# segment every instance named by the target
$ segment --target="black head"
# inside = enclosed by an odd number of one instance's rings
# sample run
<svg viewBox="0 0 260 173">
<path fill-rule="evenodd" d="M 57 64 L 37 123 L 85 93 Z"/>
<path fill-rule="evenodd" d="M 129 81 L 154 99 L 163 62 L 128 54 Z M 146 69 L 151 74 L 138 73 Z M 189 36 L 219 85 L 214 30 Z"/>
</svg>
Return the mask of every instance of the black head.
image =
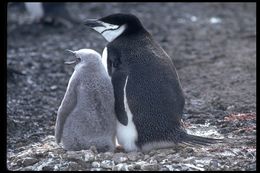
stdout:
<svg viewBox="0 0 260 173">
<path fill-rule="evenodd" d="M 113 14 L 105 17 L 99 18 L 101 19 L 96 20 L 91 19 L 86 21 L 85 24 L 86 25 L 92 28 L 103 35 L 108 41 L 112 41 L 120 35 L 123 34 L 134 34 L 136 33 L 145 31 L 139 19 L 135 16 L 131 14 L 116 13 L 118 14 Z"/>
<path fill-rule="evenodd" d="M 128 29 L 134 31 L 134 30 L 143 29 L 142 25 L 140 21 L 135 15 L 130 14 L 116 13 L 118 14 L 113 14 L 99 19 L 100 21 L 104 21 L 103 22 L 112 24 L 117 25 L 122 25 L 126 24 Z"/>
</svg>

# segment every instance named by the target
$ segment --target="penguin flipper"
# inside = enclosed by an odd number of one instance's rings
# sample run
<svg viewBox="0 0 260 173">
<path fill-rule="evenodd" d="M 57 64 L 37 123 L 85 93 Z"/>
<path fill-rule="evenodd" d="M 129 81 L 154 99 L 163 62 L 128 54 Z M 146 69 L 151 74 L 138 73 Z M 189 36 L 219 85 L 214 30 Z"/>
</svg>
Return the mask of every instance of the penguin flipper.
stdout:
<svg viewBox="0 0 260 173">
<path fill-rule="evenodd" d="M 115 70 L 112 75 L 112 82 L 114 91 L 115 101 L 115 111 L 118 121 L 122 124 L 126 126 L 127 126 L 128 122 L 128 118 L 125 110 L 124 99 L 124 88 L 127 76 L 125 72 L 119 70 Z"/>
<path fill-rule="evenodd" d="M 63 99 L 60 106 L 58 110 L 56 123 L 55 126 L 55 138 L 57 143 L 60 143 L 63 131 L 63 129 L 66 119 L 68 116 L 72 111 L 75 107 L 77 102 L 77 96 L 75 83 L 70 82 L 70 84 L 69 84 Z"/>
</svg>

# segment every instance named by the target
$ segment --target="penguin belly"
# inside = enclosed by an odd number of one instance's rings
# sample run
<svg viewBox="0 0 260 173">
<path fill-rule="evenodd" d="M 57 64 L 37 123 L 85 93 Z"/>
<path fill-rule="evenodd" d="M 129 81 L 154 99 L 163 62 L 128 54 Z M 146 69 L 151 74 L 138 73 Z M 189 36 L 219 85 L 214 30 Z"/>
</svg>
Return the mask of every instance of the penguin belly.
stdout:
<svg viewBox="0 0 260 173">
<path fill-rule="evenodd" d="M 126 114 L 127 114 L 128 122 L 127 126 L 125 126 L 122 124 L 117 120 L 117 137 L 118 143 L 122 145 L 126 151 L 134 151 L 138 150 L 138 148 L 135 143 L 137 139 L 138 135 L 135 125 L 133 121 L 133 115 L 129 107 L 127 100 L 126 93 L 126 89 L 128 78 L 128 76 L 127 75 L 126 82 L 124 88 L 124 102 Z"/>
</svg>

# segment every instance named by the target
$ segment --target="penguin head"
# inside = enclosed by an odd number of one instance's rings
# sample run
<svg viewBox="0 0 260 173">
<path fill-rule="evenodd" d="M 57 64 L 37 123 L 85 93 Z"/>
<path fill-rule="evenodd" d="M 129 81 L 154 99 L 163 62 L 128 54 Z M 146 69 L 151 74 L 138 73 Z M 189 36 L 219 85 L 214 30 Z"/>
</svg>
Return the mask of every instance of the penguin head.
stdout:
<svg viewBox="0 0 260 173">
<path fill-rule="evenodd" d="M 91 49 L 81 49 L 76 51 L 68 50 L 69 49 L 65 50 L 73 54 L 75 58 L 74 60 L 67 62 L 64 63 L 69 65 L 72 64 L 76 64 L 89 62 L 93 60 L 96 61 L 98 59 L 102 60 L 101 59 L 101 55 L 97 52 Z"/>
<path fill-rule="evenodd" d="M 143 31 L 144 29 L 139 19 L 135 16 L 131 14 L 116 13 L 118 14 L 114 14 L 98 19 L 89 19 L 85 21 L 85 25 L 90 27 L 100 33 L 108 42 L 112 42 L 114 40 L 122 34 L 131 34 L 136 33 L 140 31 Z"/>
</svg>

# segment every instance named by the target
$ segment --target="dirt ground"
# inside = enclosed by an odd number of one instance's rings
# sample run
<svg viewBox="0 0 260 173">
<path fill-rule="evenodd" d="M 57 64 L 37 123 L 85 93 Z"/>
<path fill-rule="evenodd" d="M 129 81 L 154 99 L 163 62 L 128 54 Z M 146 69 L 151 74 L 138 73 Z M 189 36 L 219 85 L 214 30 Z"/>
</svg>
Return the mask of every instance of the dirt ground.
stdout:
<svg viewBox="0 0 260 173">
<path fill-rule="evenodd" d="M 254 165 L 248 168 L 240 164 L 240 170 L 255 170 L 256 138 L 256 3 L 250 3 L 67 3 L 68 10 L 76 19 L 83 20 L 89 18 L 99 18 L 116 12 L 132 13 L 139 17 L 145 28 L 152 34 L 154 38 L 165 50 L 173 60 L 180 78 L 186 99 L 184 119 L 186 126 L 191 132 L 198 127 L 206 126 L 215 127 L 219 135 L 226 138 L 230 138 L 235 142 L 231 145 L 227 144 L 226 148 L 235 148 L 252 151 L 251 155 L 243 157 L 241 163 Z M 28 14 L 21 6 L 12 6 L 8 8 L 7 49 L 7 66 L 23 73 L 25 75 L 14 75 L 12 80 L 8 79 L 7 88 L 7 152 L 14 154 L 24 151 L 26 146 L 42 140 L 49 135 L 54 135 L 54 128 L 57 111 L 65 92 L 73 67 L 64 66 L 64 62 L 72 57 L 64 51 L 66 49 L 77 50 L 83 48 L 91 48 L 101 53 L 107 42 L 100 35 L 81 24 L 76 25 L 72 28 L 56 27 L 40 24 L 27 24 Z M 204 133 L 198 130 L 198 135 Z M 215 132 L 210 134 L 214 136 Z"/>
</svg>

